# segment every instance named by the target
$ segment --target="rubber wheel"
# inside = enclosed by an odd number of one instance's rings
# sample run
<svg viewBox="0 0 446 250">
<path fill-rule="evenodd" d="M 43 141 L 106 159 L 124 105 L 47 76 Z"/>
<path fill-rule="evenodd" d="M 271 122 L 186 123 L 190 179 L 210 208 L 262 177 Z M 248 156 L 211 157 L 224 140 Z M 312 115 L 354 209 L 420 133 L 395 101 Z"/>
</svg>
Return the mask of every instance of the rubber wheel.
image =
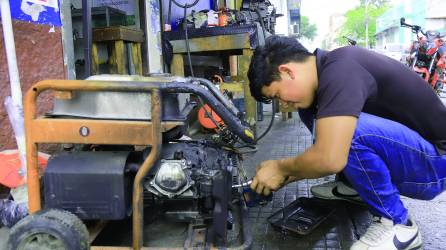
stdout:
<svg viewBox="0 0 446 250">
<path fill-rule="evenodd" d="M 62 210 L 51 209 L 49 210 L 43 210 L 26 217 L 20 221 L 11 229 L 8 244 L 9 249 L 18 250 L 81 250 L 85 250 L 89 249 L 89 234 L 87 229 L 81 220 L 70 212 Z"/>
</svg>

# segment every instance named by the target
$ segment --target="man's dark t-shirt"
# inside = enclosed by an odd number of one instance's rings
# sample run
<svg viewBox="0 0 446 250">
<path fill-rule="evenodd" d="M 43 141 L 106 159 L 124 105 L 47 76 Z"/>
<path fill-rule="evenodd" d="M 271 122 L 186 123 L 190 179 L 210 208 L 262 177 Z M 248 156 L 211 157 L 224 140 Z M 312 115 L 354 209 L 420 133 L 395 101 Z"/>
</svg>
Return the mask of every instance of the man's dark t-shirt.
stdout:
<svg viewBox="0 0 446 250">
<path fill-rule="evenodd" d="M 328 52 L 318 49 L 314 52 L 317 58 L 318 86 L 315 103 L 311 108 L 299 110 L 301 118 L 308 128 L 312 128 L 312 119 L 333 116 L 359 116 L 361 111 L 398 122 L 418 132 L 422 137 L 436 145 L 440 152 L 446 152 L 446 108 L 430 86 L 422 78 L 398 61 L 365 49 L 353 46 L 348 46 Z"/>
</svg>

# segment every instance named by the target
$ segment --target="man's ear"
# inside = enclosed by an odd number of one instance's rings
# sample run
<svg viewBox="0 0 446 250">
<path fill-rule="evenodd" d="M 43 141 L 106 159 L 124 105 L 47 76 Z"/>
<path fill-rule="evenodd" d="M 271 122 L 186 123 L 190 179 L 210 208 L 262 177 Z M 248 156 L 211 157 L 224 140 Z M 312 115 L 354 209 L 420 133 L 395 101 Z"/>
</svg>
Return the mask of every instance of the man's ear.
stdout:
<svg viewBox="0 0 446 250">
<path fill-rule="evenodd" d="M 294 73 L 290 65 L 291 64 L 281 64 L 283 65 L 279 65 L 278 69 L 281 76 L 282 77 L 286 77 L 286 79 L 294 79 Z"/>
</svg>

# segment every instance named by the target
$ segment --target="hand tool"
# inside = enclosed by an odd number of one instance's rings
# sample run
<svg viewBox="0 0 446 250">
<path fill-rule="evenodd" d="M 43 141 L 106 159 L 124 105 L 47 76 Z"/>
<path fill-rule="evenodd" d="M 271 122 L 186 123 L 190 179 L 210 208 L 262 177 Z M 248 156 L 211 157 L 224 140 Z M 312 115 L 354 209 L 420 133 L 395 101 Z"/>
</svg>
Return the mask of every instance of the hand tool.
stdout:
<svg viewBox="0 0 446 250">
<path fill-rule="evenodd" d="M 256 191 L 252 190 L 249 185 L 253 182 L 250 180 L 239 184 L 233 185 L 232 188 L 242 188 L 242 191 L 243 197 L 246 203 L 247 207 L 255 207 L 259 205 L 265 206 L 268 202 L 272 201 L 273 194 L 272 193 L 267 196 L 260 194 L 256 193 Z"/>
</svg>

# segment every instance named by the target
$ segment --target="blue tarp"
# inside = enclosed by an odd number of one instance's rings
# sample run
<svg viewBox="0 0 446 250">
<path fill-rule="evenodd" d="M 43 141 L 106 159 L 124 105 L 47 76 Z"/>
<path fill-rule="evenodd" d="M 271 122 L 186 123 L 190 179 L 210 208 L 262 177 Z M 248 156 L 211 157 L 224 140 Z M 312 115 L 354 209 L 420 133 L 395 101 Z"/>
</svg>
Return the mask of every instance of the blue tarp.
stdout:
<svg viewBox="0 0 446 250">
<path fill-rule="evenodd" d="M 28 210 L 27 205 L 26 203 L 17 203 L 12 200 L 4 199 L 0 199 L 0 227 L 3 225 L 9 228 L 16 224 L 17 222 L 23 218 L 28 214 Z"/>
<path fill-rule="evenodd" d="M 24 5 L 25 4 L 32 7 L 33 3 L 26 2 L 26 0 L 9 0 L 11 9 L 11 15 L 13 19 L 18 20 L 39 24 L 42 24 L 56 26 L 61 26 L 60 9 L 60 4 L 59 0 L 58 0 L 58 4 L 59 8 L 57 10 L 54 8 L 46 6 L 42 6 L 43 10 L 38 14 L 38 19 L 33 21 L 31 15 L 24 13 L 21 8 L 22 4 L 22 1 L 25 1 Z"/>
</svg>

